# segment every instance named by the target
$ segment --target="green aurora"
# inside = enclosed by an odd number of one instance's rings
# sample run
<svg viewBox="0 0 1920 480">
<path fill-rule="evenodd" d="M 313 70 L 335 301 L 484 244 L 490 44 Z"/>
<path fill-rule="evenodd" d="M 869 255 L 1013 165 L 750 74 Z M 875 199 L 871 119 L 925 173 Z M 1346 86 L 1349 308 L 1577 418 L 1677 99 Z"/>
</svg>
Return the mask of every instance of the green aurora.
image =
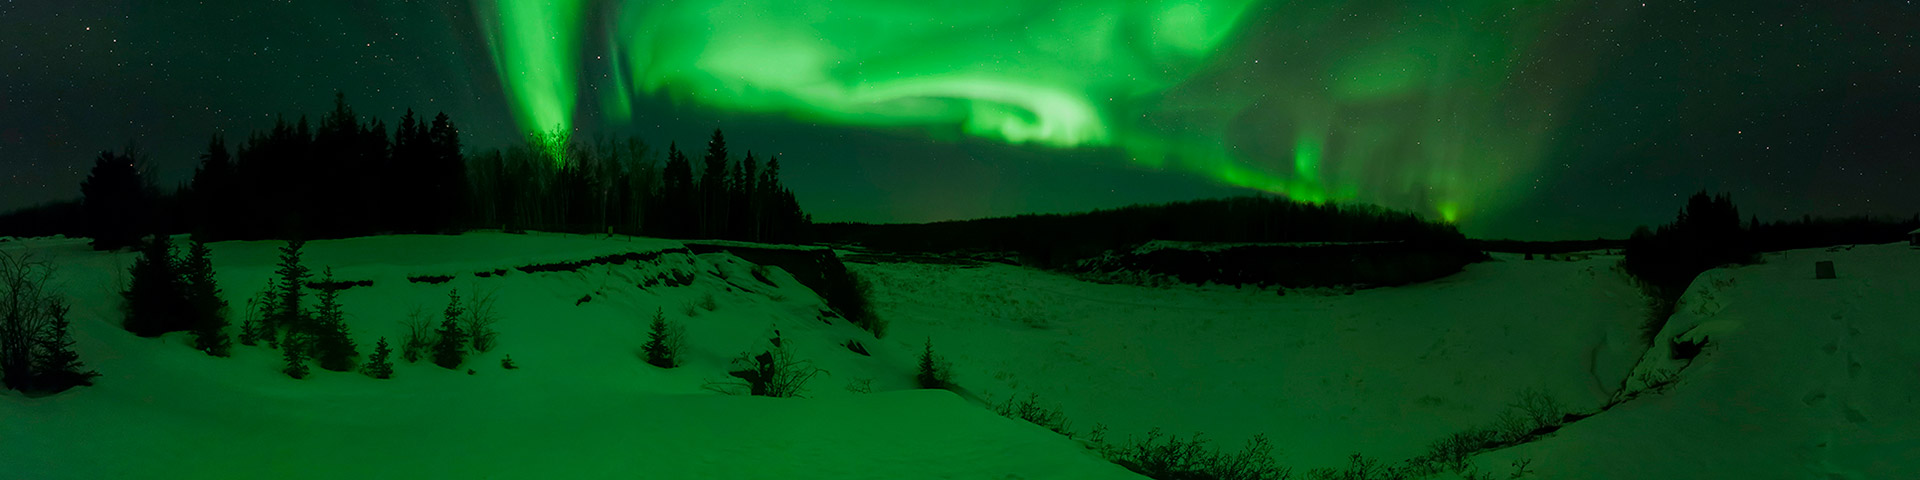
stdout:
<svg viewBox="0 0 1920 480">
<path fill-rule="evenodd" d="M 1560 14 L 1552 1 L 1474 0 L 1419 6 L 1354 5 L 1366 2 L 923 0 L 598 2 L 503 0 L 480 8 L 497 69 L 521 127 L 537 132 L 571 132 L 579 91 L 599 90 L 602 121 L 632 122 L 634 98 L 658 98 L 725 111 L 785 115 L 796 120 L 852 126 L 922 129 L 935 139 L 955 140 L 962 135 L 1056 148 L 1115 148 L 1138 167 L 1198 174 L 1217 182 L 1307 201 L 1359 201 L 1422 212 L 1451 222 L 1513 199 L 1501 188 L 1536 169 L 1558 124 L 1551 114 L 1563 95 L 1539 82 L 1569 82 L 1579 74 L 1538 69 L 1528 53 Z M 606 78 L 580 79 L 582 63 L 610 62 Z M 611 39 L 601 60 L 583 52 L 591 38 Z M 590 25 L 582 17 L 589 10 L 611 12 L 610 20 Z"/>
</svg>

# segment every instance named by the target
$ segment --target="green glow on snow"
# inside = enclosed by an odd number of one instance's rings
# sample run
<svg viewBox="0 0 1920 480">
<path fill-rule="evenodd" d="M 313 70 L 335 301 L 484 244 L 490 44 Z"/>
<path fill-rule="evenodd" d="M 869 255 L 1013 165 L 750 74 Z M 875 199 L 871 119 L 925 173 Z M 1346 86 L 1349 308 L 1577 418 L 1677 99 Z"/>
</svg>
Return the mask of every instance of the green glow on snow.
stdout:
<svg viewBox="0 0 1920 480">
<path fill-rule="evenodd" d="M 1256 0 L 826 0 L 625 1 L 609 3 L 612 20 L 594 22 L 606 29 L 609 75 L 594 80 L 603 116 L 618 123 L 632 121 L 635 98 L 660 98 L 728 111 L 779 114 L 803 121 L 854 126 L 920 128 L 939 140 L 965 135 L 1056 148 L 1113 148 L 1141 167 L 1199 174 L 1217 182 L 1312 201 L 1362 201 L 1421 211 L 1453 222 L 1479 207 L 1495 205 L 1503 182 L 1531 171 L 1556 123 L 1549 115 L 1560 98 L 1516 87 L 1536 32 L 1549 31 L 1557 2 L 1534 0 L 1477 0 L 1384 6 L 1354 1 L 1260 2 Z M 489 10 L 498 24 L 488 37 L 520 125 L 532 130 L 569 129 L 584 39 L 583 0 L 500 1 Z"/>
</svg>

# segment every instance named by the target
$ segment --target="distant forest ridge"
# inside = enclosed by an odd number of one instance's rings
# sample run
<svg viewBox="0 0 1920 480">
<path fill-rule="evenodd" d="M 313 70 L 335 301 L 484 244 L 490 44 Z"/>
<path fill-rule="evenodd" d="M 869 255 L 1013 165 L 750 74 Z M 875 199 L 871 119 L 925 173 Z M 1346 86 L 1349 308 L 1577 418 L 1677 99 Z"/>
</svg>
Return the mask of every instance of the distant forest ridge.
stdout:
<svg viewBox="0 0 1920 480">
<path fill-rule="evenodd" d="M 1408 242 L 1439 245 L 1463 245 L 1466 240 L 1453 225 L 1426 219 L 1414 214 L 1371 205 L 1310 203 L 1269 196 L 1246 196 L 1130 206 L 1068 214 L 1037 214 L 917 224 L 826 223 L 813 226 L 818 239 L 823 242 L 860 245 L 867 248 L 901 252 L 992 251 L 1020 253 L 1028 262 L 1055 264 L 1156 240 L 1195 242 L 1270 243 L 1337 242 Z"/>
<path fill-rule="evenodd" d="M 448 116 L 418 117 L 409 109 L 391 130 L 379 118 L 358 116 L 339 94 L 332 109 L 313 124 L 303 115 L 294 123 L 279 118 L 269 130 L 257 131 L 231 148 L 219 134 L 211 138 L 189 183 L 166 190 L 142 167 L 147 157 L 134 146 L 100 153 L 81 188 L 82 200 L 32 207 L 0 217 L 0 236 L 70 235 L 92 238 L 96 249 L 122 249 L 153 233 L 192 233 L 201 240 L 318 239 L 399 233 L 451 233 L 477 228 L 579 232 L 613 232 L 671 238 L 698 238 L 798 244 L 808 239 L 810 221 L 781 179 L 779 158 L 734 155 L 717 129 L 698 153 L 670 144 L 664 153 L 639 140 L 584 142 L 557 135 L 530 135 L 524 143 L 508 149 L 465 150 L 460 132 Z"/>
</svg>

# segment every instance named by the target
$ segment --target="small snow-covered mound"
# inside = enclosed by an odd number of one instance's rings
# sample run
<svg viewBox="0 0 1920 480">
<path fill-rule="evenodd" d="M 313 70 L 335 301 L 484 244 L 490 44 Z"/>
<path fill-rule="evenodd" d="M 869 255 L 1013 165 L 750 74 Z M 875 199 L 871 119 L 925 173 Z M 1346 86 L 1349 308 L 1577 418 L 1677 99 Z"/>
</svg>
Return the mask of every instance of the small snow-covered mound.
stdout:
<svg viewBox="0 0 1920 480">
<path fill-rule="evenodd" d="M 1542 478 L 1569 479 L 1674 478 L 1814 478 L 1832 480 L 1916 478 L 1920 470 L 1920 356 L 1920 253 L 1901 243 L 1843 249 L 1809 249 L 1767 254 L 1763 264 L 1712 270 L 1696 278 L 1636 371 L 1631 389 L 1671 377 L 1678 380 L 1661 393 L 1646 394 L 1593 417 L 1571 424 L 1545 440 L 1486 455 L 1480 463 L 1491 466 L 1529 457 Z M 1673 341 L 1706 344 L 1690 361 L 1672 354 Z M 1815 279 L 1815 263 L 1832 260 L 1839 274 L 1835 279 Z"/>
<path fill-rule="evenodd" d="M 946 392 L 900 390 L 911 388 L 915 349 L 894 349 L 831 315 L 821 298 L 780 268 L 762 268 L 725 253 L 695 254 L 679 242 L 644 238 L 481 233 L 457 236 L 390 236 L 309 242 L 302 262 L 317 274 L 330 267 L 336 280 L 366 282 L 340 292 L 347 324 L 363 358 L 382 337 L 397 348 L 410 316 L 437 322 L 452 293 L 492 299 L 498 347 L 469 356 L 457 370 L 397 360 L 391 380 L 317 369 L 302 381 L 283 375 L 279 350 L 236 344 L 232 358 L 213 358 L 193 349 L 185 333 L 142 339 L 120 329 L 120 292 L 135 254 L 92 252 L 83 240 L 0 243 L 10 253 L 30 253 L 55 264 L 60 289 L 72 303 L 76 347 L 88 367 L 102 372 L 95 384 L 41 399 L 0 392 L 0 477 L 26 478 L 1138 478 L 1070 441 L 1034 425 L 1004 419 Z M 799 399 L 730 397 L 711 393 L 742 353 L 765 351 L 775 331 L 794 355 L 823 370 Z M 282 242 L 212 243 L 214 264 L 237 331 L 249 298 L 272 276 Z M 641 360 L 649 322 L 656 313 L 686 328 L 686 347 L 679 368 L 658 369 Z M 866 355 L 846 347 L 864 339 Z M 854 393 L 854 384 L 879 393 Z M 509 355 L 517 369 L 502 368 Z"/>
</svg>

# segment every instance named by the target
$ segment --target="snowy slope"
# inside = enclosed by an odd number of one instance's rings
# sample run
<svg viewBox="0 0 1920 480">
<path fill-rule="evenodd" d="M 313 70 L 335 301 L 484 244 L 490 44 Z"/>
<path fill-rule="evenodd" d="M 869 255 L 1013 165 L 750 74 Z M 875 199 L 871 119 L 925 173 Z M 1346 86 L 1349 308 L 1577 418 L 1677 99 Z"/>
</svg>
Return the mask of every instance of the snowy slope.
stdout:
<svg viewBox="0 0 1920 480">
<path fill-rule="evenodd" d="M 1665 393 L 1646 396 L 1567 427 L 1546 440 L 1486 455 L 1481 463 L 1500 466 L 1516 458 L 1532 458 L 1543 478 L 1569 479 L 1710 478 L 1850 480 L 1920 478 L 1920 360 L 1920 253 L 1902 243 L 1834 250 L 1812 249 L 1766 254 L 1764 264 L 1708 271 L 1695 280 L 1660 337 L 1709 340 L 1704 352 L 1690 363 L 1672 359 L 1663 345 L 1648 352 L 1642 371 L 1681 371 L 1678 383 Z M 1815 280 L 1813 264 L 1822 260 L 1835 261 L 1837 279 Z"/>
<path fill-rule="evenodd" d="M 1499 261 L 1470 265 L 1465 272 L 1422 285 L 1354 291 L 1295 291 L 1281 297 L 1273 290 L 1180 287 L 1158 288 L 1090 283 L 1061 275 L 1005 265 L 964 266 L 893 263 L 851 266 L 873 282 L 879 313 L 892 321 L 891 348 L 908 349 L 928 339 L 954 363 L 957 384 L 992 399 L 1031 392 L 1060 405 L 1081 431 L 1101 422 L 1112 428 L 1108 438 L 1139 436 L 1155 426 L 1177 434 L 1200 432 L 1232 449 L 1257 432 L 1268 434 L 1280 452 L 1282 463 L 1300 470 L 1343 465 L 1353 452 L 1393 461 L 1420 455 L 1428 442 L 1469 427 L 1486 425 L 1524 388 L 1547 390 L 1574 410 L 1596 409 L 1613 395 L 1645 347 L 1637 338 L 1646 301 L 1613 266 L 1620 257 L 1592 256 L 1573 261 L 1523 260 L 1517 255 L 1495 255 Z"/>
<path fill-rule="evenodd" d="M 283 376 L 278 351 L 236 345 L 233 359 L 212 358 L 191 349 L 184 333 L 143 340 L 119 329 L 118 294 L 134 255 L 89 252 L 83 240 L 29 240 L 0 244 L 10 252 L 29 251 L 56 264 L 63 290 L 73 302 L 76 346 L 88 366 L 102 372 L 95 385 L 40 399 L 0 393 L 0 464 L 15 478 L 1138 478 L 1041 427 L 1004 419 L 943 391 L 892 391 L 910 388 L 914 350 L 890 348 L 842 321 L 824 321 L 819 297 L 776 268 L 764 284 L 748 271 L 753 266 L 727 254 L 692 255 L 672 241 L 551 235 L 472 234 L 460 236 L 397 236 L 311 242 L 304 263 L 317 271 L 331 265 L 336 279 L 373 281 L 341 293 L 348 323 L 363 355 L 380 336 L 397 343 L 403 318 L 416 309 L 437 316 L 452 288 L 497 298 L 499 347 L 451 371 L 425 363 L 396 365 L 392 381 L 318 370 L 304 381 Z M 799 356 L 828 371 L 809 386 L 808 399 L 743 398 L 714 395 L 702 386 L 723 379 L 730 360 L 743 351 L 760 351 L 776 328 Z M 212 245 L 218 278 L 236 318 L 272 272 L 279 242 L 225 242 Z M 639 357 L 647 320 L 657 308 L 688 328 L 687 365 L 667 371 L 645 365 Z M 627 252 L 665 252 L 651 262 L 587 266 L 576 272 L 522 273 L 512 266 L 580 260 Z M 687 287 L 637 286 L 669 271 L 693 276 Z M 865 338 L 872 358 L 844 349 L 845 340 Z M 410 283 L 408 276 L 453 275 L 447 284 Z M 845 385 L 869 379 L 875 394 L 854 394 Z M 512 355 L 517 371 L 499 367 L 503 355 Z M 483 278 L 472 274 L 499 269 L 507 274 Z M 716 310 L 700 308 L 711 297 Z"/>
</svg>

